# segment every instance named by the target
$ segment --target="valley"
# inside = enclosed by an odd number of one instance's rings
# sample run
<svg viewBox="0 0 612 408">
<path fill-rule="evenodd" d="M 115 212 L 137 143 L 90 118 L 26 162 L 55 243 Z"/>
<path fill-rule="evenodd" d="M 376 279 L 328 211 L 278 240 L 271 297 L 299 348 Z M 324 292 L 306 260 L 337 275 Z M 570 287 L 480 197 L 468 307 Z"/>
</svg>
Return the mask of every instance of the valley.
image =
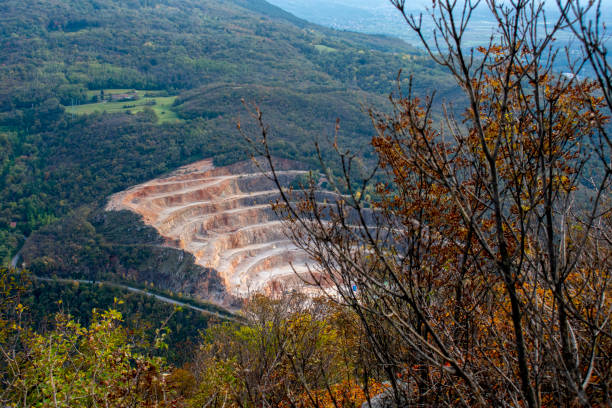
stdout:
<svg viewBox="0 0 612 408">
<path fill-rule="evenodd" d="M 0 407 L 282 408 L 517 407 L 612 406 L 612 132 L 612 97 L 607 30 L 611 0 L 506 1 L 390 0 L 0 0 Z"/>
</svg>

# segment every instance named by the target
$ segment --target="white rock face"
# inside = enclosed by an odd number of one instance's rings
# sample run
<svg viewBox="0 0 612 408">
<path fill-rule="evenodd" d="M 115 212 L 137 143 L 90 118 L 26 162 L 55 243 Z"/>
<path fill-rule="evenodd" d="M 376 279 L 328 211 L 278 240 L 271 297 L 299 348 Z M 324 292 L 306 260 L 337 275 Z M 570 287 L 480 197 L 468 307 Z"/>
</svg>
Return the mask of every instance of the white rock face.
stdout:
<svg viewBox="0 0 612 408">
<path fill-rule="evenodd" d="M 145 223 L 154 227 L 166 240 L 167 245 L 188 251 L 194 255 L 198 264 L 215 269 L 224 280 L 229 292 L 236 296 L 245 297 L 251 293 L 281 287 L 302 286 L 302 281 L 294 273 L 307 274 L 311 260 L 284 235 L 282 226 L 271 206 L 278 196 L 275 186 L 253 164 L 245 162 L 226 167 L 214 167 L 211 160 L 204 160 L 181 168 L 166 177 L 152 180 L 113 195 L 106 207 L 107 211 L 129 210 L 141 215 Z M 291 169 L 291 162 L 284 162 L 278 173 L 282 180 L 288 182 L 307 171 Z"/>
</svg>

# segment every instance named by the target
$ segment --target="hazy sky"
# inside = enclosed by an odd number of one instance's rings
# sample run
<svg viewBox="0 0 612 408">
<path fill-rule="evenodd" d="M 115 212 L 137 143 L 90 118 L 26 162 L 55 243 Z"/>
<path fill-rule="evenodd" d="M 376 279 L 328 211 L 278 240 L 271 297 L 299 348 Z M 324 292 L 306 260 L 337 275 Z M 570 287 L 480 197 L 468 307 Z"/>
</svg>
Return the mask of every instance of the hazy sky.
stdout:
<svg viewBox="0 0 612 408">
<path fill-rule="evenodd" d="M 398 11 L 394 9 L 389 0 L 267 0 L 305 20 L 342 30 L 357 31 L 375 34 L 385 34 L 398 37 L 418 46 L 420 43 L 412 31 L 408 30 Z M 466 41 L 476 44 L 490 36 L 495 21 L 486 13 L 486 6 L 483 1 L 480 10 L 484 12 L 475 17 Z M 420 11 L 425 11 L 426 7 L 431 6 L 431 0 L 406 0 L 406 6 L 409 12 L 416 13 Z M 602 0 L 602 19 L 612 26 L 612 0 Z M 557 10 L 556 0 L 546 0 L 546 4 L 552 13 Z M 585 5 L 588 0 L 581 0 Z M 428 21 L 423 21 L 426 26 Z"/>
<path fill-rule="evenodd" d="M 299 4 L 302 7 L 308 7 L 308 5 L 319 5 L 323 4 L 348 6 L 353 8 L 372 9 L 383 7 L 391 7 L 389 0 L 267 0 L 271 3 L 278 5 L 295 5 Z M 612 20 L 612 0 L 602 0 L 602 13 L 607 20 Z M 412 9 L 429 6 L 431 5 L 431 0 L 407 0 L 406 4 Z M 550 7 L 556 7 L 556 0 L 545 0 L 545 2 Z M 587 0 L 580 0 L 586 5 Z"/>
<path fill-rule="evenodd" d="M 389 6 L 390 4 L 389 0 L 327 0 L 326 3 L 332 3 L 345 5 L 354 7 L 367 8 L 381 6 Z M 298 1 L 303 4 L 307 4 L 311 3 L 316 4 L 321 3 L 321 0 L 272 0 L 271 3 L 290 3 Z M 415 5 L 431 5 L 431 0 L 409 0 L 406 4 Z M 612 0 L 602 0 L 602 6 L 608 6 L 612 7 Z M 551 5 L 555 5 L 555 0 L 544 0 Z M 612 8 L 607 12 L 611 13 L 609 17 L 612 17 Z M 586 3 L 586 0 L 582 0 L 583 3 Z M 606 10 L 603 10 L 605 15 Z"/>
</svg>

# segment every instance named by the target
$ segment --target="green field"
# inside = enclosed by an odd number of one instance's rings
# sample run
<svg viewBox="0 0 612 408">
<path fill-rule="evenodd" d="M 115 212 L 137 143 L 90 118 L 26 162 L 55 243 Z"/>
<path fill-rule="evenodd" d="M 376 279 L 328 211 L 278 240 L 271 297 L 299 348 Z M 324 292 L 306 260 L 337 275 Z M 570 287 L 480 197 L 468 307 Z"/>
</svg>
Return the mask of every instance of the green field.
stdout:
<svg viewBox="0 0 612 408">
<path fill-rule="evenodd" d="M 335 48 L 333 48 L 325 45 L 319 44 L 313 46 L 317 49 L 320 52 L 335 52 L 338 50 Z"/>
<path fill-rule="evenodd" d="M 142 111 L 147 107 L 151 108 L 155 113 L 160 123 L 176 123 L 182 121 L 171 108 L 177 96 L 149 96 L 155 94 L 149 91 L 137 90 L 139 99 L 134 101 L 104 102 L 86 104 L 74 106 L 67 106 L 65 111 L 69 114 L 91 114 L 95 112 L 104 112 L 111 113 L 124 112 L 137 113 Z M 127 93 L 132 90 L 127 89 L 110 89 L 104 91 L 106 96 L 113 94 Z M 100 91 L 88 91 L 87 96 L 91 98 L 96 95 L 100 95 Z M 156 104 L 150 104 L 153 100 Z"/>
</svg>

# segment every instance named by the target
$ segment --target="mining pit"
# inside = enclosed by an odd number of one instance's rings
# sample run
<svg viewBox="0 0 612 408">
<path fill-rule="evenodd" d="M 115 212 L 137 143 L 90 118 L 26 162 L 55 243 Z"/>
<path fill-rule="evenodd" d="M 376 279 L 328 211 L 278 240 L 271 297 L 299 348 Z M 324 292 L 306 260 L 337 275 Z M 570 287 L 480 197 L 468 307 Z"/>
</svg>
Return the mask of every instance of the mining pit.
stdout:
<svg viewBox="0 0 612 408">
<path fill-rule="evenodd" d="M 225 282 L 228 293 L 242 299 L 256 292 L 279 290 L 306 290 L 304 281 L 309 279 L 308 267 L 314 265 L 305 252 L 295 246 L 284 234 L 282 223 L 272 208 L 272 203 L 279 197 L 275 184 L 251 162 L 242 162 L 224 167 L 214 167 L 212 160 L 203 160 L 180 168 L 169 175 L 146 182 L 111 196 L 106 207 L 107 211 L 129 210 L 140 215 L 145 223 L 154 227 L 165 240 L 165 245 L 186 251 L 194 255 L 197 265 L 214 269 Z M 276 167 L 280 181 L 288 184 L 297 177 L 308 173 L 302 166 L 287 160 L 280 160 Z"/>
</svg>

